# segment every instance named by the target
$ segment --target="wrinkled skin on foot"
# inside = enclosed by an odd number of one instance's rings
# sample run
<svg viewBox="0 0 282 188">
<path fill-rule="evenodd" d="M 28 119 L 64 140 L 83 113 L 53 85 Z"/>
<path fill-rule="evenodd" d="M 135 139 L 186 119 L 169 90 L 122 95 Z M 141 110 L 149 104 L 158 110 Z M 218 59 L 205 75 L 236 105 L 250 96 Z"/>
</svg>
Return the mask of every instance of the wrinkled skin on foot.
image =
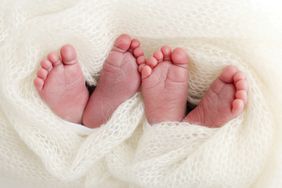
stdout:
<svg viewBox="0 0 282 188">
<path fill-rule="evenodd" d="M 236 117 L 242 113 L 247 102 L 247 96 L 248 84 L 245 75 L 241 72 L 234 66 L 227 66 L 223 71 L 219 77 L 213 82 L 208 90 L 199 104 L 194 110 L 190 112 L 184 120 L 191 123 L 202 125 L 209 127 L 219 127 L 223 125 L 232 119 Z"/>
<path fill-rule="evenodd" d="M 145 64 L 139 64 L 139 71 L 141 72 L 142 80 L 141 90 L 144 101 L 145 109 L 146 116 L 149 123 L 153 124 L 165 121 L 180 121 L 184 118 L 186 106 L 186 102 L 188 91 L 188 83 L 187 85 L 188 77 L 188 57 L 185 51 L 181 48 L 177 48 L 172 51 L 169 47 L 165 46 L 153 54 L 153 57 L 147 60 L 146 60 Z"/>
<path fill-rule="evenodd" d="M 41 61 L 41 65 L 37 73 L 37 76 L 34 81 L 34 85 L 43 101 L 50 107 L 55 114 L 68 121 L 75 123 L 81 123 L 84 109 L 88 100 L 88 91 L 85 85 L 85 81 L 79 64 L 78 63 L 76 52 L 74 48 L 70 45 L 64 45 L 60 51 L 60 55 L 56 52 L 50 53 L 47 58 Z"/>
<path fill-rule="evenodd" d="M 144 53 L 140 46 L 140 42 L 135 39 L 131 39 L 130 36 L 124 34 L 118 37 L 115 42 L 113 48 L 104 64 L 97 86 L 88 103 L 83 117 L 83 122 L 85 126 L 89 127 L 94 128 L 98 127 L 104 123 L 109 119 L 116 108 L 122 103 L 131 97 L 136 93 L 140 86 L 140 76 L 138 70 L 137 61 L 141 63 L 145 61 Z"/>
</svg>

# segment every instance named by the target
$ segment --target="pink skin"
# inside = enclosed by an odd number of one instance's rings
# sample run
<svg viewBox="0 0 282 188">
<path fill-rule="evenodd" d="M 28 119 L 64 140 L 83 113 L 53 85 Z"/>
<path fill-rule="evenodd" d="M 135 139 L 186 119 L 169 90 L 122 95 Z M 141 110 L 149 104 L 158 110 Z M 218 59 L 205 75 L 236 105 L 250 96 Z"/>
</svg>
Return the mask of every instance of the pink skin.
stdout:
<svg viewBox="0 0 282 188">
<path fill-rule="evenodd" d="M 172 51 L 169 47 L 163 46 L 160 51 L 155 52 L 153 56 L 147 60 L 145 64 L 140 63 L 139 68 L 142 78 L 142 82 L 141 89 L 144 101 L 145 107 L 145 111 L 147 119 L 150 124 L 153 124 L 165 121 L 182 121 L 185 115 L 186 103 L 187 96 L 188 92 L 188 57 L 185 51 L 181 48 L 177 48 Z"/>
<path fill-rule="evenodd" d="M 132 39 L 127 35 L 121 35 L 115 42 L 114 46 L 104 65 L 97 87 L 89 101 L 88 93 L 80 66 L 79 66 L 75 49 L 70 45 L 66 45 L 61 48 L 59 55 L 55 52 L 49 54 L 47 58 L 41 61 L 41 66 L 34 81 L 35 86 L 41 97 L 57 115 L 64 119 L 74 123 L 84 123 L 87 127 L 94 128 L 98 127 L 107 121 L 118 106 L 136 93 L 140 85 L 140 77 L 138 71 L 141 73 L 142 81 L 141 89 L 144 100 L 146 117 L 151 124 L 167 121 L 184 121 L 209 127 L 219 127 L 242 113 L 247 102 L 247 94 L 248 84 L 246 80 L 245 75 L 233 66 L 227 66 L 219 77 L 214 81 L 197 107 L 184 118 L 188 88 L 187 82 L 188 80 L 188 57 L 183 49 L 177 48 L 171 52 L 170 47 L 163 47 L 150 58 L 146 60 L 142 49 L 138 40 Z"/>
<path fill-rule="evenodd" d="M 138 71 L 138 67 L 137 63 L 143 64 L 145 60 L 143 51 L 140 46 L 140 42 L 136 39 L 132 39 L 127 35 L 124 34 L 117 38 L 114 44 L 113 48 L 104 64 L 98 84 L 87 105 L 83 117 L 83 124 L 90 128 L 94 128 L 98 127 L 107 121 L 118 106 L 136 93 L 140 86 L 140 76 Z"/>
<path fill-rule="evenodd" d="M 83 112 L 88 100 L 89 96 L 87 88 L 85 86 L 85 81 L 79 64 L 78 63 L 77 56 L 74 48 L 70 45 L 64 45 L 60 51 L 60 55 L 56 52 L 50 53 L 47 58 L 41 61 L 41 66 L 37 72 L 37 76 L 34 81 L 34 84 L 40 96 L 57 115 L 66 120 L 75 123 L 81 123 L 82 119 Z"/>
<path fill-rule="evenodd" d="M 247 96 L 248 84 L 245 75 L 241 72 L 234 66 L 227 66 L 223 71 L 219 77 L 214 81 L 197 107 L 187 115 L 183 121 L 186 121 L 191 123 L 203 125 L 212 128 L 219 127 L 242 113 L 247 102 Z"/>
</svg>

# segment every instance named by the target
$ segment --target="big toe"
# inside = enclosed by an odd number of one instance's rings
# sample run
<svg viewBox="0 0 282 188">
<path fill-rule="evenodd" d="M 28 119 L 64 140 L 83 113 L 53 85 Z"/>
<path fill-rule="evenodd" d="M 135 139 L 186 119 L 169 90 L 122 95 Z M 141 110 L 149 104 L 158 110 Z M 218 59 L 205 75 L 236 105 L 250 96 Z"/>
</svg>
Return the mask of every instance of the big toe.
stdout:
<svg viewBox="0 0 282 188">
<path fill-rule="evenodd" d="M 63 63 L 68 65 L 77 63 L 77 56 L 76 51 L 73 46 L 68 44 L 69 45 L 64 45 L 61 49 L 61 51 L 60 51 Z"/>
<path fill-rule="evenodd" d="M 186 52 L 181 48 L 177 48 L 175 49 L 174 49 L 171 55 L 171 59 L 173 63 L 174 64 L 180 66 L 184 68 L 187 68 L 188 64 L 188 56 Z"/>
<path fill-rule="evenodd" d="M 126 52 L 130 47 L 131 43 L 131 39 L 129 35 L 125 34 L 120 35 L 115 41 L 114 44 L 114 50 L 122 52 Z"/>
<path fill-rule="evenodd" d="M 188 56 L 184 50 L 180 48 L 175 48 L 177 49 L 174 49 L 171 55 L 171 60 L 174 65 L 176 65 L 177 66 L 172 66 L 169 68 L 168 75 L 168 80 L 166 81 L 181 82 L 187 82 L 188 78 L 188 68 L 187 70 L 188 62 Z"/>
<path fill-rule="evenodd" d="M 226 83 L 231 83 L 233 82 L 233 78 L 234 76 L 238 71 L 238 70 L 235 66 L 231 65 L 230 65 L 226 67 L 225 67 L 222 73 L 219 78 L 222 81 Z"/>
</svg>

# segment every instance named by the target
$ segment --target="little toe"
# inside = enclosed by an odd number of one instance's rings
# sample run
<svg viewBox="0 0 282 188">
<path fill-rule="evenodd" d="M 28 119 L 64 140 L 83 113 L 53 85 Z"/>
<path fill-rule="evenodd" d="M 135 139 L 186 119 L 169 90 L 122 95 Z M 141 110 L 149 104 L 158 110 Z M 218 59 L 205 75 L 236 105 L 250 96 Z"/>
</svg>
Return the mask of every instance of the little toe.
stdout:
<svg viewBox="0 0 282 188">
<path fill-rule="evenodd" d="M 52 68 L 52 64 L 49 60 L 45 59 L 40 62 L 42 68 L 46 69 L 49 73 L 50 72 Z"/>
<path fill-rule="evenodd" d="M 156 51 L 153 55 L 154 58 L 159 62 L 163 61 L 164 56 L 161 50 L 157 50 L 159 51 Z"/>
<path fill-rule="evenodd" d="M 225 67 L 219 78 L 222 81 L 226 83 L 230 83 L 233 82 L 233 78 L 234 76 L 238 71 L 238 69 L 234 66 L 230 65 L 226 67 Z"/>
<path fill-rule="evenodd" d="M 38 77 L 44 80 L 47 78 L 48 72 L 46 69 L 42 68 L 40 68 L 37 73 L 37 77 Z"/>
<path fill-rule="evenodd" d="M 62 47 L 60 51 L 63 63 L 66 65 L 71 65 L 77 63 L 77 56 L 76 51 L 72 45 L 67 44 Z"/>
<path fill-rule="evenodd" d="M 142 78 L 142 79 L 146 79 L 148 77 L 152 74 L 152 68 L 150 66 L 146 65 L 142 68 L 141 74 Z"/>
<path fill-rule="evenodd" d="M 240 90 L 238 91 L 237 91 L 235 95 L 236 99 L 240 99 L 244 101 L 244 104 L 248 103 L 247 102 L 247 92 L 244 90 Z"/>
<path fill-rule="evenodd" d="M 171 48 L 167 46 L 163 46 L 161 49 L 162 54 L 163 52 L 163 57 L 164 61 L 170 61 L 171 59 Z"/>
<path fill-rule="evenodd" d="M 237 116 L 242 113 L 242 112 L 244 108 L 244 101 L 240 99 L 235 99 L 232 103 L 232 113 L 234 117 Z"/>
<path fill-rule="evenodd" d="M 157 66 L 158 62 L 159 61 L 155 58 L 154 57 L 150 57 L 150 58 L 146 60 L 146 64 L 153 68 L 156 66 Z"/>
<path fill-rule="evenodd" d="M 35 88 L 39 91 L 42 90 L 44 84 L 44 80 L 38 77 L 36 79 L 35 77 L 34 84 Z"/>
<path fill-rule="evenodd" d="M 58 52 L 53 52 L 51 53 L 47 56 L 49 61 L 51 62 L 54 67 L 59 65 L 62 64 L 61 60 L 58 54 L 56 53 Z"/>
<path fill-rule="evenodd" d="M 126 34 L 123 34 L 121 35 L 115 40 L 113 50 L 116 51 L 124 53 L 124 52 L 128 51 L 131 45 L 131 40 L 130 36 Z"/>
<path fill-rule="evenodd" d="M 141 73 L 145 65 L 146 67 L 146 64 L 140 64 L 138 67 L 138 71 Z"/>
<path fill-rule="evenodd" d="M 144 53 L 141 47 L 138 47 L 133 50 L 133 54 L 136 58 L 142 56 L 144 56 Z"/>
<path fill-rule="evenodd" d="M 188 56 L 186 52 L 182 49 L 181 48 L 178 48 L 174 49 L 171 55 L 171 59 L 173 63 L 174 64 L 181 67 L 186 68 L 187 68 L 188 64 Z"/>
</svg>

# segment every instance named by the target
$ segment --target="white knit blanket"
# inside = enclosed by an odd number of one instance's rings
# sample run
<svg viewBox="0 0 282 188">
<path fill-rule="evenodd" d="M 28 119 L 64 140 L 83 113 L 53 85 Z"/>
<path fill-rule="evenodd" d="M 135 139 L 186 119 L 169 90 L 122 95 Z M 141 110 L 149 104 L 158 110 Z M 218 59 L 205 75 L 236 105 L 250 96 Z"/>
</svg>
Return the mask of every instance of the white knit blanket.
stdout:
<svg viewBox="0 0 282 188">
<path fill-rule="evenodd" d="M 0 187 L 6 187 L 107 188 L 143 187 L 148 188 L 232 188 L 254 187 L 259 188 L 276 188 L 282 186 L 282 175 L 281 112 L 282 29 L 281 5 L 279 1 L 231 0 L 150 0 L 80 0 L 1 0 L 0 9 Z M 188 100 L 196 104 L 210 84 L 216 77 L 225 65 L 233 64 L 246 73 L 250 87 L 248 106 L 242 115 L 218 129 L 211 129 L 201 126 L 186 123 L 166 122 L 151 126 L 146 123 L 143 104 L 139 93 L 121 105 L 106 124 L 97 129 L 89 129 L 77 124 L 67 122 L 54 115 L 39 97 L 33 86 L 33 80 L 41 58 L 50 51 L 58 48 L 65 43 L 71 43 L 78 51 L 79 61 L 83 69 L 85 77 L 90 84 L 95 84 L 102 66 L 115 38 L 121 33 L 127 33 L 140 39 L 148 56 L 163 44 L 186 48 L 191 60 Z"/>
</svg>

